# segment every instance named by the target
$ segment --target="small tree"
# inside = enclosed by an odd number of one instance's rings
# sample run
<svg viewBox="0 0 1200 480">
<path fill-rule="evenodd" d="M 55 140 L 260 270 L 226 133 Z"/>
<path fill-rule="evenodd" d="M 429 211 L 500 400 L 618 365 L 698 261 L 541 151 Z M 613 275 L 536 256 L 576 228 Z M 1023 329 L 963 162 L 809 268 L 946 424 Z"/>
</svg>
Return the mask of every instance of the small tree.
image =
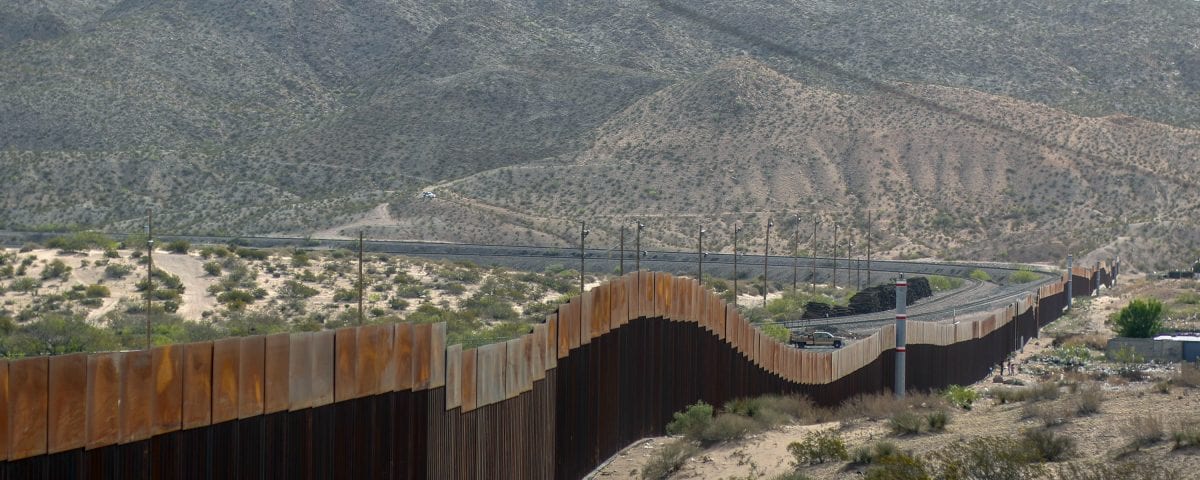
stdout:
<svg viewBox="0 0 1200 480">
<path fill-rule="evenodd" d="M 1123 337 L 1140 338 L 1149 338 L 1161 330 L 1163 326 L 1162 316 L 1163 306 L 1160 301 L 1153 299 L 1136 299 L 1120 311 L 1115 322 L 1118 334 Z"/>
</svg>

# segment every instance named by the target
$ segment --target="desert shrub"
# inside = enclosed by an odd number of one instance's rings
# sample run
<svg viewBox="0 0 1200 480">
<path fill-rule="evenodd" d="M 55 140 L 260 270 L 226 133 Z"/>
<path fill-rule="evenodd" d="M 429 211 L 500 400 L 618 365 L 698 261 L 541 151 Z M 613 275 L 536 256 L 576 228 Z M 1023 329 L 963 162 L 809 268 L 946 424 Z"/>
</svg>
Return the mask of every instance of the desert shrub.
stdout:
<svg viewBox="0 0 1200 480">
<path fill-rule="evenodd" d="M 781 343 L 788 343 L 790 336 L 790 330 L 786 327 L 780 324 L 771 322 L 773 323 L 765 323 L 759 326 L 763 334 Z"/>
<path fill-rule="evenodd" d="M 969 277 L 975 280 L 985 282 L 989 282 L 993 279 L 988 273 L 980 269 L 974 269 L 969 273 Z"/>
<path fill-rule="evenodd" d="M 1147 415 L 1137 415 L 1128 420 L 1127 428 L 1123 430 L 1129 441 L 1128 447 L 1134 450 L 1138 450 L 1146 446 L 1152 445 L 1164 439 L 1166 437 L 1161 418 L 1157 416 Z"/>
<path fill-rule="evenodd" d="M 1059 425 L 1066 422 L 1071 413 L 1060 406 L 1048 403 L 1035 403 L 1031 402 L 1025 404 L 1022 408 L 1022 418 L 1031 418 L 1039 420 L 1043 426 L 1048 427 Z"/>
<path fill-rule="evenodd" d="M 1173 442 L 1173 449 L 1179 449 L 1200 446 L 1200 424 L 1194 423 L 1184 423 L 1171 432 L 1171 438 Z"/>
<path fill-rule="evenodd" d="M 775 476 L 770 479 L 772 480 L 812 480 L 812 477 L 808 476 L 801 472 L 797 471 L 793 471 L 789 472 L 786 472 Z"/>
<path fill-rule="evenodd" d="M 836 432 L 831 430 L 809 432 L 801 442 L 791 442 L 786 449 L 793 455 L 796 465 L 801 466 L 820 464 L 827 461 L 836 460 L 845 461 L 850 459 L 844 442 Z"/>
<path fill-rule="evenodd" d="M 1069 437 L 1057 435 L 1051 430 L 1047 428 L 1031 428 L 1023 432 L 1021 441 L 1022 449 L 1039 461 L 1054 462 L 1063 460 L 1074 454 L 1075 446 L 1075 440 Z"/>
<path fill-rule="evenodd" d="M 1022 267 L 1016 272 L 1009 275 L 1008 280 L 1013 283 L 1028 283 L 1037 280 L 1038 275 L 1027 268 Z"/>
<path fill-rule="evenodd" d="M 1104 399 L 1103 393 L 1099 384 L 1092 383 L 1080 389 L 1074 400 L 1075 409 L 1077 414 L 1082 415 L 1089 415 L 1099 413 L 1101 404 Z"/>
<path fill-rule="evenodd" d="M 700 434 L 700 439 L 703 444 L 709 445 L 743 438 L 756 429 L 758 425 L 754 421 L 747 417 L 735 414 L 723 413 L 716 416 Z"/>
<path fill-rule="evenodd" d="M 46 244 L 47 248 L 76 252 L 91 249 L 109 249 L 113 248 L 118 244 L 112 238 L 102 233 L 93 231 L 80 231 L 48 240 Z"/>
<path fill-rule="evenodd" d="M 928 478 L 957 479 L 1019 480 L 1041 478 L 1044 472 L 1043 467 L 1034 463 L 1039 459 L 1023 441 L 1018 441 L 1006 438 L 975 438 L 939 450 L 931 456 L 933 466 L 931 474 Z"/>
<path fill-rule="evenodd" d="M 1081 463 L 1072 462 L 1060 466 L 1052 477 L 1056 480 L 1110 480 L 1114 479 L 1129 480 L 1172 480 L 1183 478 L 1177 469 L 1161 462 L 1146 462 L 1128 461 L 1119 463 L 1109 462 Z"/>
<path fill-rule="evenodd" d="M 220 293 L 217 297 L 218 302 L 225 305 L 231 310 L 239 310 L 243 308 L 248 304 L 253 303 L 256 299 L 254 295 L 250 292 L 242 290 L 229 290 Z"/>
<path fill-rule="evenodd" d="M 862 446 L 856 449 L 851 456 L 851 462 L 860 465 L 866 465 L 876 463 L 887 457 L 901 454 L 899 448 L 895 443 L 888 441 L 880 441 L 868 446 Z"/>
<path fill-rule="evenodd" d="M 953 277 L 949 277 L 938 275 L 929 275 L 927 278 L 930 284 L 931 289 L 936 292 L 945 291 L 956 289 L 961 287 L 964 282 L 961 278 Z"/>
<path fill-rule="evenodd" d="M 699 439 L 703 431 L 712 423 L 713 417 L 713 410 L 712 406 L 702 401 L 688 407 L 681 412 L 674 413 L 673 420 L 666 427 L 667 432 L 672 435 L 684 435 L 690 438 Z"/>
<path fill-rule="evenodd" d="M 926 426 L 930 432 L 943 432 L 950 420 L 949 414 L 943 410 L 937 410 L 929 413 L 925 416 Z"/>
<path fill-rule="evenodd" d="M 1190 291 L 1186 291 L 1181 293 L 1175 298 L 1175 302 L 1181 304 L 1193 305 L 1200 304 L 1200 293 Z"/>
<path fill-rule="evenodd" d="M 316 288 L 309 287 L 298 281 L 292 280 L 288 280 L 278 289 L 278 295 L 282 298 L 289 300 L 297 300 L 310 298 L 317 295 L 319 292 Z"/>
<path fill-rule="evenodd" d="M 114 279 L 121 279 L 129 275 L 133 270 L 133 266 L 122 264 L 113 264 L 111 263 L 105 267 L 104 273 L 107 278 Z"/>
<path fill-rule="evenodd" d="M 54 259 L 45 267 L 41 273 L 41 277 L 43 280 L 56 279 L 64 279 L 68 277 L 72 269 L 68 266 L 60 259 Z"/>
<path fill-rule="evenodd" d="M 809 398 L 793 395 L 765 395 L 751 398 L 741 398 L 729 401 L 723 407 L 723 411 L 749 417 L 753 419 L 765 428 L 770 428 L 787 422 L 818 423 L 828 420 L 832 415 L 828 410 L 815 406 Z"/>
<path fill-rule="evenodd" d="M 110 292 L 109 288 L 103 285 L 95 284 L 86 287 L 85 296 L 89 298 L 106 298 L 110 296 Z"/>
<path fill-rule="evenodd" d="M 220 262 L 214 261 L 208 261 L 203 264 L 203 270 L 205 271 L 206 275 L 216 277 L 220 276 L 222 272 L 222 266 Z"/>
<path fill-rule="evenodd" d="M 1156 299 L 1135 299 L 1119 312 L 1114 323 L 1118 333 L 1121 337 L 1148 338 L 1159 332 L 1163 327 L 1163 304 Z"/>
<path fill-rule="evenodd" d="M 393 297 L 388 300 L 388 306 L 390 309 L 398 311 L 407 309 L 409 305 L 409 302 L 401 298 L 397 297 Z"/>
<path fill-rule="evenodd" d="M 855 417 L 866 417 L 873 420 L 888 418 L 899 412 L 907 410 L 907 404 L 902 400 L 887 394 L 863 395 L 855 397 L 844 403 L 840 408 L 839 415 L 844 418 Z"/>
<path fill-rule="evenodd" d="M 950 385 L 943 394 L 943 395 L 950 403 L 965 410 L 970 410 L 975 400 L 978 400 L 978 393 L 968 387 L 964 387 L 957 385 Z"/>
<path fill-rule="evenodd" d="M 904 411 L 893 415 L 889 421 L 889 425 L 893 433 L 899 435 L 912 435 L 919 434 L 924 424 L 924 419 L 920 416 L 912 412 Z"/>
<path fill-rule="evenodd" d="M 166 250 L 172 253 L 181 254 L 186 254 L 191 248 L 190 242 L 183 240 L 176 240 L 168 242 L 165 246 L 165 250 Z"/>
<path fill-rule="evenodd" d="M 358 292 L 354 289 L 337 289 L 334 293 L 332 298 L 334 302 L 345 303 L 355 302 L 358 298 Z"/>
<path fill-rule="evenodd" d="M 233 253 L 242 259 L 263 261 L 269 257 L 269 253 L 265 250 L 255 249 L 254 248 L 238 247 Z"/>
<path fill-rule="evenodd" d="M 40 287 L 42 283 L 38 280 L 30 277 L 21 277 L 12 281 L 8 287 L 8 289 L 14 292 L 30 292 Z"/>
<path fill-rule="evenodd" d="M 868 480 L 931 480 L 932 467 L 921 458 L 907 454 L 901 453 L 876 459 L 866 473 L 864 478 Z"/>
<path fill-rule="evenodd" d="M 1177 385 L 1184 387 L 1193 388 L 1200 387 L 1200 364 L 1184 362 L 1180 364 L 1179 371 L 1174 374 L 1171 378 L 1171 383 Z"/>
<path fill-rule="evenodd" d="M 699 452 L 698 447 L 688 441 L 680 439 L 666 445 L 654 455 L 650 459 L 643 468 L 641 474 L 641 479 L 656 480 L 665 478 L 679 469 L 687 459 Z"/>
<path fill-rule="evenodd" d="M 996 388 L 991 391 L 991 396 L 1001 404 L 1028 401 L 1033 401 L 1052 400 L 1058 398 L 1060 392 L 1058 384 L 1053 382 L 1043 382 L 1028 387 L 1008 388 Z"/>
</svg>

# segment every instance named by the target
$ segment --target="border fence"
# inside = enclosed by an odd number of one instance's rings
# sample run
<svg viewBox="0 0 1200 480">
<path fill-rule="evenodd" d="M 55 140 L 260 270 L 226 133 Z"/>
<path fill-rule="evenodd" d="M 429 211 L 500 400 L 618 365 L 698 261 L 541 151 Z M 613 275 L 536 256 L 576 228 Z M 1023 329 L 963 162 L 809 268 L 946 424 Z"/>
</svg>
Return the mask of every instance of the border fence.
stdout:
<svg viewBox="0 0 1200 480">
<path fill-rule="evenodd" d="M 894 378 L 895 327 L 887 326 L 867 338 L 833 352 L 797 350 L 768 338 L 695 279 L 656 272 L 634 272 L 592 288 L 564 305 L 524 337 L 471 349 L 446 344 L 446 324 L 371 325 L 330 331 L 235 338 L 116 353 L 79 354 L 0 361 L 0 479 L 62 479 L 229 478 L 243 479 L 406 478 L 580 478 L 636 439 L 662 434 L 673 413 L 699 400 L 718 405 L 735 398 L 771 393 L 808 395 L 822 405 L 834 405 L 854 396 L 887 391 Z M 950 324 L 909 321 L 907 375 L 909 389 L 930 389 L 975 382 L 1065 310 L 1065 276 L 1001 308 Z M 1094 268 L 1073 268 L 1075 296 L 1092 294 L 1101 285 L 1112 286 L 1120 266 L 1101 263 Z"/>
</svg>

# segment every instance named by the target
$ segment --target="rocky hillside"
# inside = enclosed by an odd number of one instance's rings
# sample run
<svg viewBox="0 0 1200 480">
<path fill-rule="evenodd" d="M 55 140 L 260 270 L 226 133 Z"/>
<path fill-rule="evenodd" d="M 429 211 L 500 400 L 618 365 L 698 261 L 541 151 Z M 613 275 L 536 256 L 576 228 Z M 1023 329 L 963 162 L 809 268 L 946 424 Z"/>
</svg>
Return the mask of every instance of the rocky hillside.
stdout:
<svg viewBox="0 0 1200 480">
<path fill-rule="evenodd" d="M 782 2 L 733 1 L 487 2 L 384 0 L 310 2 L 257 0 L 247 2 L 39 0 L 0 6 L 0 201 L 0 229 L 77 225 L 123 230 L 140 229 L 144 212 L 153 207 L 163 229 L 200 233 L 338 232 L 389 202 L 393 217 L 371 229 L 373 235 L 436 240 L 566 242 L 574 220 L 594 217 L 602 239 L 620 215 L 667 215 L 649 235 L 656 244 L 687 246 L 698 215 L 720 231 L 739 217 L 750 225 L 765 222 L 764 210 L 812 215 L 856 225 L 868 203 L 879 219 L 883 242 L 897 255 L 979 255 L 996 258 L 1038 259 L 1093 246 L 1087 232 L 1128 237 L 1127 249 L 1155 259 L 1182 253 L 1194 229 L 1194 128 L 1200 124 L 1200 46 L 1193 41 L 1200 4 L 1180 0 L 1137 3 L 877 1 L 840 5 L 802 0 Z M 1071 232 L 1055 242 L 1020 245 L 1032 232 L 1066 223 Z M 431 186 L 447 190 L 439 202 L 415 202 L 415 194 Z M 1070 194 L 1050 193 L 1068 185 L 1083 187 Z M 1145 233 L 1164 224 L 1171 233 Z"/>
</svg>

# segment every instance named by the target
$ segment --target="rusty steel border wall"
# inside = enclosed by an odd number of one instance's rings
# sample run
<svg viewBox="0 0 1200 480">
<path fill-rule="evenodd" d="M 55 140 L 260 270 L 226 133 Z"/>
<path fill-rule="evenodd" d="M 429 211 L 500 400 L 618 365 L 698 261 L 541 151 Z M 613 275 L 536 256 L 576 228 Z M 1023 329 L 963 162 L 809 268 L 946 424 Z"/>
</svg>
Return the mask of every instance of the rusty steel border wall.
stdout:
<svg viewBox="0 0 1200 480">
<path fill-rule="evenodd" d="M 662 434 L 673 413 L 701 399 L 716 406 L 735 398 L 771 393 L 806 394 L 822 405 L 833 405 L 857 395 L 887 391 L 894 380 L 894 327 L 888 326 L 866 339 L 832 352 L 799 351 L 769 339 L 695 279 L 641 271 L 607 282 L 569 301 L 524 337 L 467 350 L 446 343 L 446 324 L 373 325 L 329 331 L 235 338 L 116 353 L 79 354 L 0 361 L 0 479 L 151 479 L 503 478 L 526 479 L 579 478 L 636 439 Z M 907 376 L 910 389 L 931 389 L 977 381 L 1044 325 L 1061 316 L 1066 301 L 1064 277 L 994 311 L 952 324 L 910 322 Z M 1119 267 L 1101 264 L 1097 270 L 1075 268 L 1076 296 L 1114 282 Z"/>
</svg>

